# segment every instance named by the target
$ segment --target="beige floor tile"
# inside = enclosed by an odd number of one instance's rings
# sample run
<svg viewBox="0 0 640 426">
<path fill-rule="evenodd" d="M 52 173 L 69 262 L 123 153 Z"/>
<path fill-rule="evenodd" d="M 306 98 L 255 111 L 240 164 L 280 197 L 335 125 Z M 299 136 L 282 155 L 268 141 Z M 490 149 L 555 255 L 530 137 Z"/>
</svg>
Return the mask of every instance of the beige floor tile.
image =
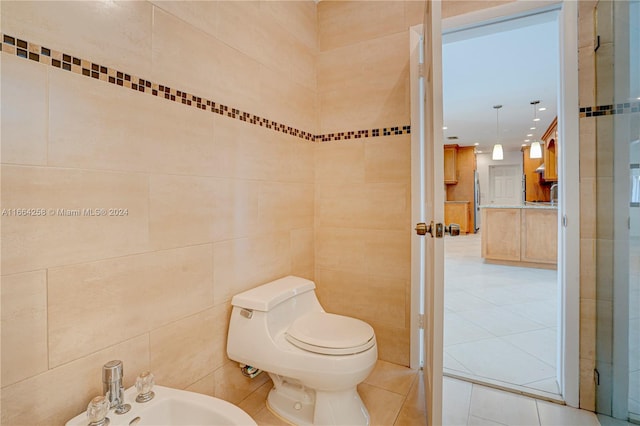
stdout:
<svg viewBox="0 0 640 426">
<path fill-rule="evenodd" d="M 364 383 L 374 386 L 396 393 L 403 395 L 407 395 L 415 379 L 417 371 L 409 368 L 388 362 L 379 359 L 374 369 Z"/>
<path fill-rule="evenodd" d="M 376 425 L 387 426 L 394 423 L 400 411 L 405 397 L 396 393 L 392 392 L 364 383 L 358 385 L 358 391 L 362 399 L 370 414 L 370 425 L 374 426 Z"/>
<path fill-rule="evenodd" d="M 536 400 L 526 397 L 482 386 L 474 385 L 472 390 L 470 410 L 470 415 L 495 422 L 510 425 L 526 426 L 527 425 L 538 426 L 539 422 L 536 404 Z"/>
<path fill-rule="evenodd" d="M 449 310 L 445 316 L 445 367 L 450 370 L 469 372 L 481 380 L 489 379 L 502 381 L 507 387 L 511 384 L 524 385 L 537 390 L 549 392 L 556 388 L 552 380 L 555 376 L 557 320 L 557 284 L 556 271 L 538 269 L 486 264 L 482 261 L 480 248 L 481 234 L 472 234 L 464 237 L 445 239 L 445 307 Z"/>
<path fill-rule="evenodd" d="M 199 393 L 211 396 L 214 396 L 215 392 L 215 377 L 214 373 L 211 373 L 186 388 L 187 392 L 188 391 Z"/>
<path fill-rule="evenodd" d="M 268 380 L 256 390 L 239 403 L 238 406 L 246 412 L 251 416 L 254 417 L 259 414 L 262 410 L 266 408 L 266 400 L 268 395 L 273 386 L 272 380 Z"/>
<path fill-rule="evenodd" d="M 569 425 L 592 426 L 599 426 L 600 424 L 595 414 L 591 412 L 560 405 L 543 401 L 537 401 L 538 411 L 540 418 L 540 422 L 541 426 Z"/>
<path fill-rule="evenodd" d="M 290 424 L 278 417 L 274 414 L 265 406 L 264 408 L 260 410 L 257 414 L 253 416 L 254 419 L 259 426 L 290 426 Z"/>
<path fill-rule="evenodd" d="M 494 421 L 485 419 L 475 416 L 470 416 L 467 425 L 470 426 L 501 426 L 505 425 L 503 423 L 499 423 Z"/>
<path fill-rule="evenodd" d="M 411 387 L 395 423 L 393 424 L 396 426 L 404 426 L 402 425 L 413 426 L 426 425 L 426 403 L 424 389 L 424 377 L 422 372 L 418 372 L 415 377 Z"/>
<path fill-rule="evenodd" d="M 443 416 L 443 425 L 449 426 L 466 425 L 469 417 L 469 409 L 471 400 L 472 384 L 468 382 L 445 377 L 443 381 L 443 406 L 442 410 Z"/>
<path fill-rule="evenodd" d="M 252 379 L 244 377 L 241 373 L 236 362 L 229 361 L 215 371 L 215 383 L 216 387 L 214 396 L 230 402 L 234 404 L 238 404 L 258 389 L 265 383 L 270 382 L 267 374 L 263 373 Z"/>
</svg>

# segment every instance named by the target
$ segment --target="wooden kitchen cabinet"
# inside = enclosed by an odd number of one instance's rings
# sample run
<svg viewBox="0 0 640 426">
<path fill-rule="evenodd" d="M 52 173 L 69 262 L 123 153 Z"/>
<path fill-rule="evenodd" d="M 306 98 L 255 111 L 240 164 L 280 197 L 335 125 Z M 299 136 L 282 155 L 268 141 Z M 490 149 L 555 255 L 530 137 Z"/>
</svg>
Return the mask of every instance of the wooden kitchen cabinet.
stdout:
<svg viewBox="0 0 640 426">
<path fill-rule="evenodd" d="M 445 224 L 448 225 L 454 223 L 460 225 L 460 233 L 470 233 L 470 221 L 469 223 L 470 214 L 469 207 L 470 203 L 463 201 L 447 201 L 445 204 Z"/>
<path fill-rule="evenodd" d="M 522 209 L 521 214 L 521 261 L 556 265 L 557 261 L 557 244 L 558 217 L 557 210 L 543 209 Z"/>
<path fill-rule="evenodd" d="M 526 146 L 521 148 L 523 155 L 523 173 L 525 176 L 525 201 L 530 202 L 546 202 L 550 201 L 550 186 L 545 184 L 540 175 L 541 174 L 536 171 L 538 167 L 542 165 L 544 160 L 542 158 L 538 159 L 534 159 L 530 158 L 530 146 Z"/>
<path fill-rule="evenodd" d="M 481 245 L 482 257 L 486 260 L 492 260 L 516 262 L 520 262 L 520 227 L 521 217 L 519 208 L 482 208 L 482 220 Z"/>
<path fill-rule="evenodd" d="M 557 116 L 541 138 L 544 143 L 544 148 L 543 153 L 545 169 L 543 175 L 545 181 L 553 182 L 557 182 L 558 178 L 557 171 L 557 148 L 558 144 L 557 121 Z"/>
<path fill-rule="evenodd" d="M 494 263 L 518 266 L 555 269 L 557 264 L 558 217 L 557 209 L 519 206 L 496 208 L 488 207 L 482 208 L 482 219 L 483 229 L 481 235 L 481 253 L 486 263 Z"/>
<path fill-rule="evenodd" d="M 444 184 L 457 184 L 458 180 L 457 165 L 457 156 L 458 144 L 453 144 L 449 145 L 444 145 Z"/>
</svg>

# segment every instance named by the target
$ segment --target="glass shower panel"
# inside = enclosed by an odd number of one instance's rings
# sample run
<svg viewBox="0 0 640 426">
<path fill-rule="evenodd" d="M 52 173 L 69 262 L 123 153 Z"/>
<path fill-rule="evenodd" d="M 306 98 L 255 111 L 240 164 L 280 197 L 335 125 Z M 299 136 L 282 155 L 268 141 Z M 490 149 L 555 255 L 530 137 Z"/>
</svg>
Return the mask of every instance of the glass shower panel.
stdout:
<svg viewBox="0 0 640 426">
<path fill-rule="evenodd" d="M 630 101 L 636 103 L 635 113 L 632 112 L 629 127 L 629 173 L 630 177 L 629 186 L 629 305 L 629 377 L 628 402 L 629 418 L 636 421 L 640 420 L 640 113 L 638 109 L 640 102 L 640 0 L 634 0 L 629 3 L 629 70 L 630 80 L 629 85 Z"/>
<path fill-rule="evenodd" d="M 616 221 L 627 218 L 626 230 L 615 223 L 615 228 L 623 230 L 615 236 L 615 256 L 627 254 L 619 265 L 625 267 L 625 271 L 614 271 L 614 278 L 616 274 L 624 278 L 624 282 L 614 281 L 614 285 L 620 287 L 614 291 L 614 295 L 622 296 L 622 299 L 614 303 L 614 327 L 627 333 L 619 333 L 620 338 L 625 338 L 624 353 L 616 355 L 614 346 L 614 363 L 618 362 L 618 369 L 614 364 L 614 371 L 619 371 L 621 377 L 614 377 L 627 392 L 617 392 L 614 384 L 613 414 L 617 417 L 627 417 L 631 420 L 640 420 L 640 27 L 640 0 L 633 0 L 614 4 L 614 17 L 615 39 L 614 62 L 615 89 L 614 106 L 617 110 L 614 116 L 614 134 L 615 144 L 614 163 L 615 216 Z M 623 395 L 627 394 L 626 401 L 616 401 L 616 395 Z M 621 323 L 615 325 L 616 319 Z"/>
<path fill-rule="evenodd" d="M 623 1 L 598 1 L 595 6 L 596 28 L 596 93 L 597 159 L 596 163 L 597 185 L 597 262 L 596 294 L 597 302 L 596 354 L 597 392 L 596 411 L 616 418 L 640 422 L 640 27 L 640 0 Z"/>
</svg>

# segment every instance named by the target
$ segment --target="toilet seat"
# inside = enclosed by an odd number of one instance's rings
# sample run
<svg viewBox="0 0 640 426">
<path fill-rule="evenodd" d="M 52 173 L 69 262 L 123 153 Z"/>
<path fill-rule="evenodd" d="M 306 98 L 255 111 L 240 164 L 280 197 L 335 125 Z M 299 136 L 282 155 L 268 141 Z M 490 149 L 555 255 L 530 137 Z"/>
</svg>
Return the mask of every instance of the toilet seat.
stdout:
<svg viewBox="0 0 640 426">
<path fill-rule="evenodd" d="M 315 353 L 329 355 L 347 355 L 359 353 L 367 350 L 375 345 L 374 329 L 364 321 L 353 318 L 324 312 L 311 312 L 296 319 L 290 326 L 285 334 L 287 340 L 298 348 Z"/>
</svg>

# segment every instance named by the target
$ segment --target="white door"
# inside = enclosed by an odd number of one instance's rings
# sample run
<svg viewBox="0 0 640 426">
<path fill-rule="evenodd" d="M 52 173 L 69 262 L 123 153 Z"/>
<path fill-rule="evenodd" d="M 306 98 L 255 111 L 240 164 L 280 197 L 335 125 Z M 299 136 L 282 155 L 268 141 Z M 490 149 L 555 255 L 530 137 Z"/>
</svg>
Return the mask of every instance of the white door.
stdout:
<svg viewBox="0 0 640 426">
<path fill-rule="evenodd" d="M 490 203 L 500 205 L 519 205 L 523 202 L 522 191 L 522 171 L 520 165 L 494 165 L 489 167 L 489 185 Z"/>
<path fill-rule="evenodd" d="M 412 290 L 412 305 L 412 350 L 411 363 L 414 368 L 422 365 L 424 369 L 424 386 L 428 425 L 442 425 L 442 376 L 443 364 L 444 254 L 443 237 L 437 233 L 443 233 L 444 213 L 443 147 L 442 138 L 441 12 L 441 3 L 437 1 L 427 2 L 424 25 L 412 28 L 410 40 L 411 55 L 412 135 L 412 221 L 415 227 L 419 223 L 431 226 L 431 234 L 419 235 L 414 231 L 412 242 Z"/>
</svg>

